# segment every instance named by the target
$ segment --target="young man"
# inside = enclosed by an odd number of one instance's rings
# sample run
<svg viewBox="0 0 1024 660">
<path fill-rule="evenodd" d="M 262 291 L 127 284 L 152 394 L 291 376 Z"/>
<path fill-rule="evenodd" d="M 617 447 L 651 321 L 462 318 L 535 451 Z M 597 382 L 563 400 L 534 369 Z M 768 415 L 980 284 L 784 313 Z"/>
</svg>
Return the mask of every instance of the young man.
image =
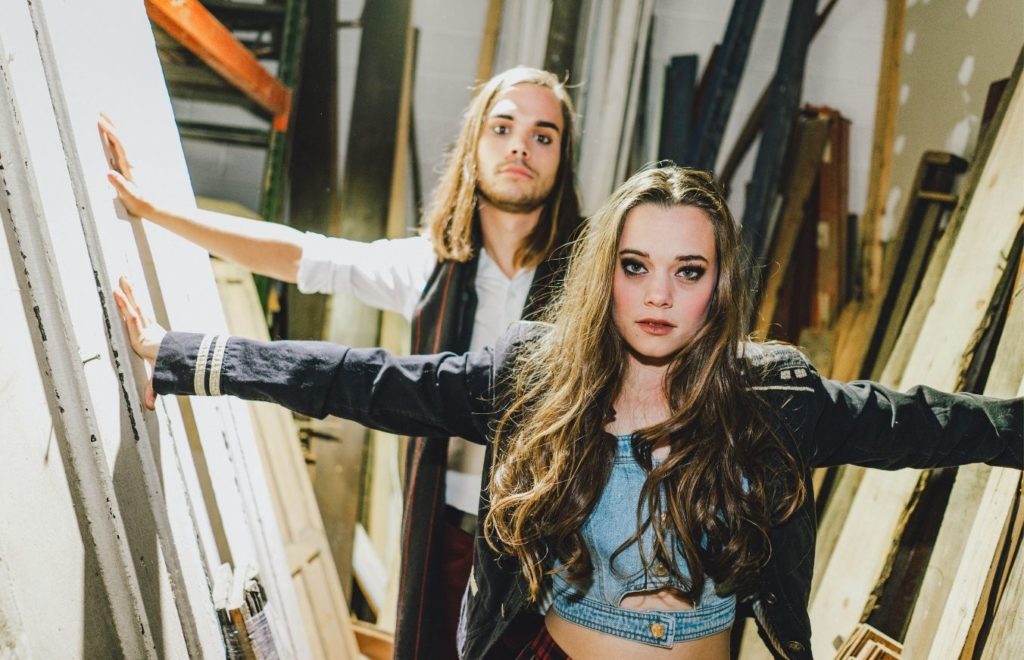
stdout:
<svg viewBox="0 0 1024 660">
<path fill-rule="evenodd" d="M 158 208 L 132 183 L 125 152 L 108 122 L 100 125 L 115 157 L 109 178 L 129 212 L 152 221 L 251 271 L 297 284 L 303 293 L 349 291 L 371 306 L 404 314 L 412 323 L 412 351 L 419 353 L 474 350 L 494 343 L 511 322 L 539 313 L 566 265 L 558 250 L 569 242 L 579 223 L 579 205 L 573 170 L 575 117 L 568 92 L 554 74 L 519 66 L 487 81 L 470 102 L 459 134 L 423 222 L 423 236 L 366 243 L 302 233 L 290 227 L 197 210 L 176 212 Z M 461 599 L 471 575 L 473 539 L 483 476 L 483 447 L 458 438 L 415 439 L 410 445 L 407 462 L 402 558 L 395 651 L 398 658 L 456 658 L 455 638 Z"/>
</svg>

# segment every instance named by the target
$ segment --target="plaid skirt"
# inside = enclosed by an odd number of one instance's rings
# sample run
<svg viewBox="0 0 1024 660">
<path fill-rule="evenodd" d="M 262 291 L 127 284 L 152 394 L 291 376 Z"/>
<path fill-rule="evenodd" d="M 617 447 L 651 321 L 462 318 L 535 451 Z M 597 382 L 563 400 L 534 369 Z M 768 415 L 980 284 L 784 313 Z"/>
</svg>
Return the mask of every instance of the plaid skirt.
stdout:
<svg viewBox="0 0 1024 660">
<path fill-rule="evenodd" d="M 520 653 L 517 657 L 517 660 L 572 660 L 557 644 L 550 635 L 545 625 L 541 626 L 537 634 L 530 642 Z"/>
</svg>

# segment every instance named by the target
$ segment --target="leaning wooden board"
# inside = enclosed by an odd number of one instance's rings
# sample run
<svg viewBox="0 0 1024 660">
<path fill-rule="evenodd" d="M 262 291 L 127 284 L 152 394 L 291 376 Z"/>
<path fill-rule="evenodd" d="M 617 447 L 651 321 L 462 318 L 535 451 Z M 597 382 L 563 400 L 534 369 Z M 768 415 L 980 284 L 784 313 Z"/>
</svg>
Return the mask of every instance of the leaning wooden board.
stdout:
<svg viewBox="0 0 1024 660">
<path fill-rule="evenodd" d="M 205 253 L 120 213 L 104 176 L 108 166 L 95 129 L 100 111 L 113 115 L 132 150 L 136 175 L 173 202 L 191 202 L 192 194 L 149 24 L 141 3 L 122 0 L 102 4 L 17 0 L 0 5 L 0 44 L 5 106 L 0 115 L 4 146 L 7 214 L 3 217 L 14 281 L 4 279 L 10 311 L 25 316 L 28 333 L 13 343 L 18 370 L 6 373 L 12 390 L 25 389 L 26 419 L 25 438 L 56 436 L 46 452 L 35 452 L 47 469 L 24 470 L 14 481 L 36 496 L 27 511 L 53 513 L 11 536 L 6 550 L 25 564 L 8 573 L 30 653 L 36 657 L 157 657 L 219 657 L 224 653 L 209 591 L 209 576 L 220 561 L 255 562 L 274 608 L 277 645 L 282 657 L 306 657 L 309 652 L 277 527 L 244 406 L 224 400 L 163 399 L 156 414 L 144 412 L 138 402 L 145 376 L 140 363 L 131 356 L 109 294 L 118 275 L 129 273 L 144 304 L 163 322 L 179 329 L 223 331 L 225 326 Z M 4 520 L 17 515 L 14 497 L 0 505 Z M 19 324 L 12 321 L 2 332 L 17 335 Z"/>
<path fill-rule="evenodd" d="M 297 592 L 314 658 L 358 658 L 359 654 L 348 611 L 298 439 L 298 431 L 291 414 L 285 409 L 270 403 L 252 402 L 246 404 L 250 412 L 292 576 Z M 229 320 L 231 334 L 268 341 L 269 335 L 254 282 L 249 272 L 228 262 L 212 260 L 219 293 Z M 238 209 L 230 209 L 238 216 Z"/>
<path fill-rule="evenodd" d="M 1020 208 L 1024 207 L 1024 166 L 1017 151 L 1024 129 L 1024 98 L 1019 76 L 987 158 L 975 164 L 982 168 L 971 193 L 964 194 L 956 235 L 945 263 L 932 264 L 943 273 L 938 278 L 932 303 L 924 314 L 918 335 L 906 341 L 913 344 L 901 379 L 888 381 L 902 390 L 919 383 L 949 390 L 955 388 L 963 356 L 969 348 L 1004 265 L 999 255 L 1007 250 L 1017 226 Z M 811 606 L 814 653 L 824 657 L 834 653 L 833 640 L 845 638 L 859 620 L 865 604 L 883 566 L 900 518 L 919 477 L 916 471 L 907 470 L 895 473 L 868 472 L 860 485 L 846 523 Z"/>
</svg>

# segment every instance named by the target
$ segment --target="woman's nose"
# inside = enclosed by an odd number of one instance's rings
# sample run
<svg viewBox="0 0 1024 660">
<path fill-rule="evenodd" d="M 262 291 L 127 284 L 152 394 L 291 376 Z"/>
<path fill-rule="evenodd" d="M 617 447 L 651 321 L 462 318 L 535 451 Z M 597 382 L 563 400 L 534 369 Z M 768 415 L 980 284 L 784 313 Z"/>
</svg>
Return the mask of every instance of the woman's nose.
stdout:
<svg viewBox="0 0 1024 660">
<path fill-rule="evenodd" d="M 645 303 L 651 306 L 662 308 L 671 307 L 672 302 L 671 293 L 667 284 L 658 278 L 650 278 L 648 287 L 645 293 Z"/>
</svg>

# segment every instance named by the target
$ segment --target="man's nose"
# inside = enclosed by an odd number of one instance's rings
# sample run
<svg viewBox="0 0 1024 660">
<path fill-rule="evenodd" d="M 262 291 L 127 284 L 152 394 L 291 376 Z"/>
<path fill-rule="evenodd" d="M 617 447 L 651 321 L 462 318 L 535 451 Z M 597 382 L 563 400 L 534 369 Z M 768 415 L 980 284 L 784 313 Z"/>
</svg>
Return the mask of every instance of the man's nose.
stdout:
<svg viewBox="0 0 1024 660">
<path fill-rule="evenodd" d="M 528 140 L 523 136 L 514 133 L 509 143 L 511 155 L 524 159 L 529 158 Z"/>
</svg>

